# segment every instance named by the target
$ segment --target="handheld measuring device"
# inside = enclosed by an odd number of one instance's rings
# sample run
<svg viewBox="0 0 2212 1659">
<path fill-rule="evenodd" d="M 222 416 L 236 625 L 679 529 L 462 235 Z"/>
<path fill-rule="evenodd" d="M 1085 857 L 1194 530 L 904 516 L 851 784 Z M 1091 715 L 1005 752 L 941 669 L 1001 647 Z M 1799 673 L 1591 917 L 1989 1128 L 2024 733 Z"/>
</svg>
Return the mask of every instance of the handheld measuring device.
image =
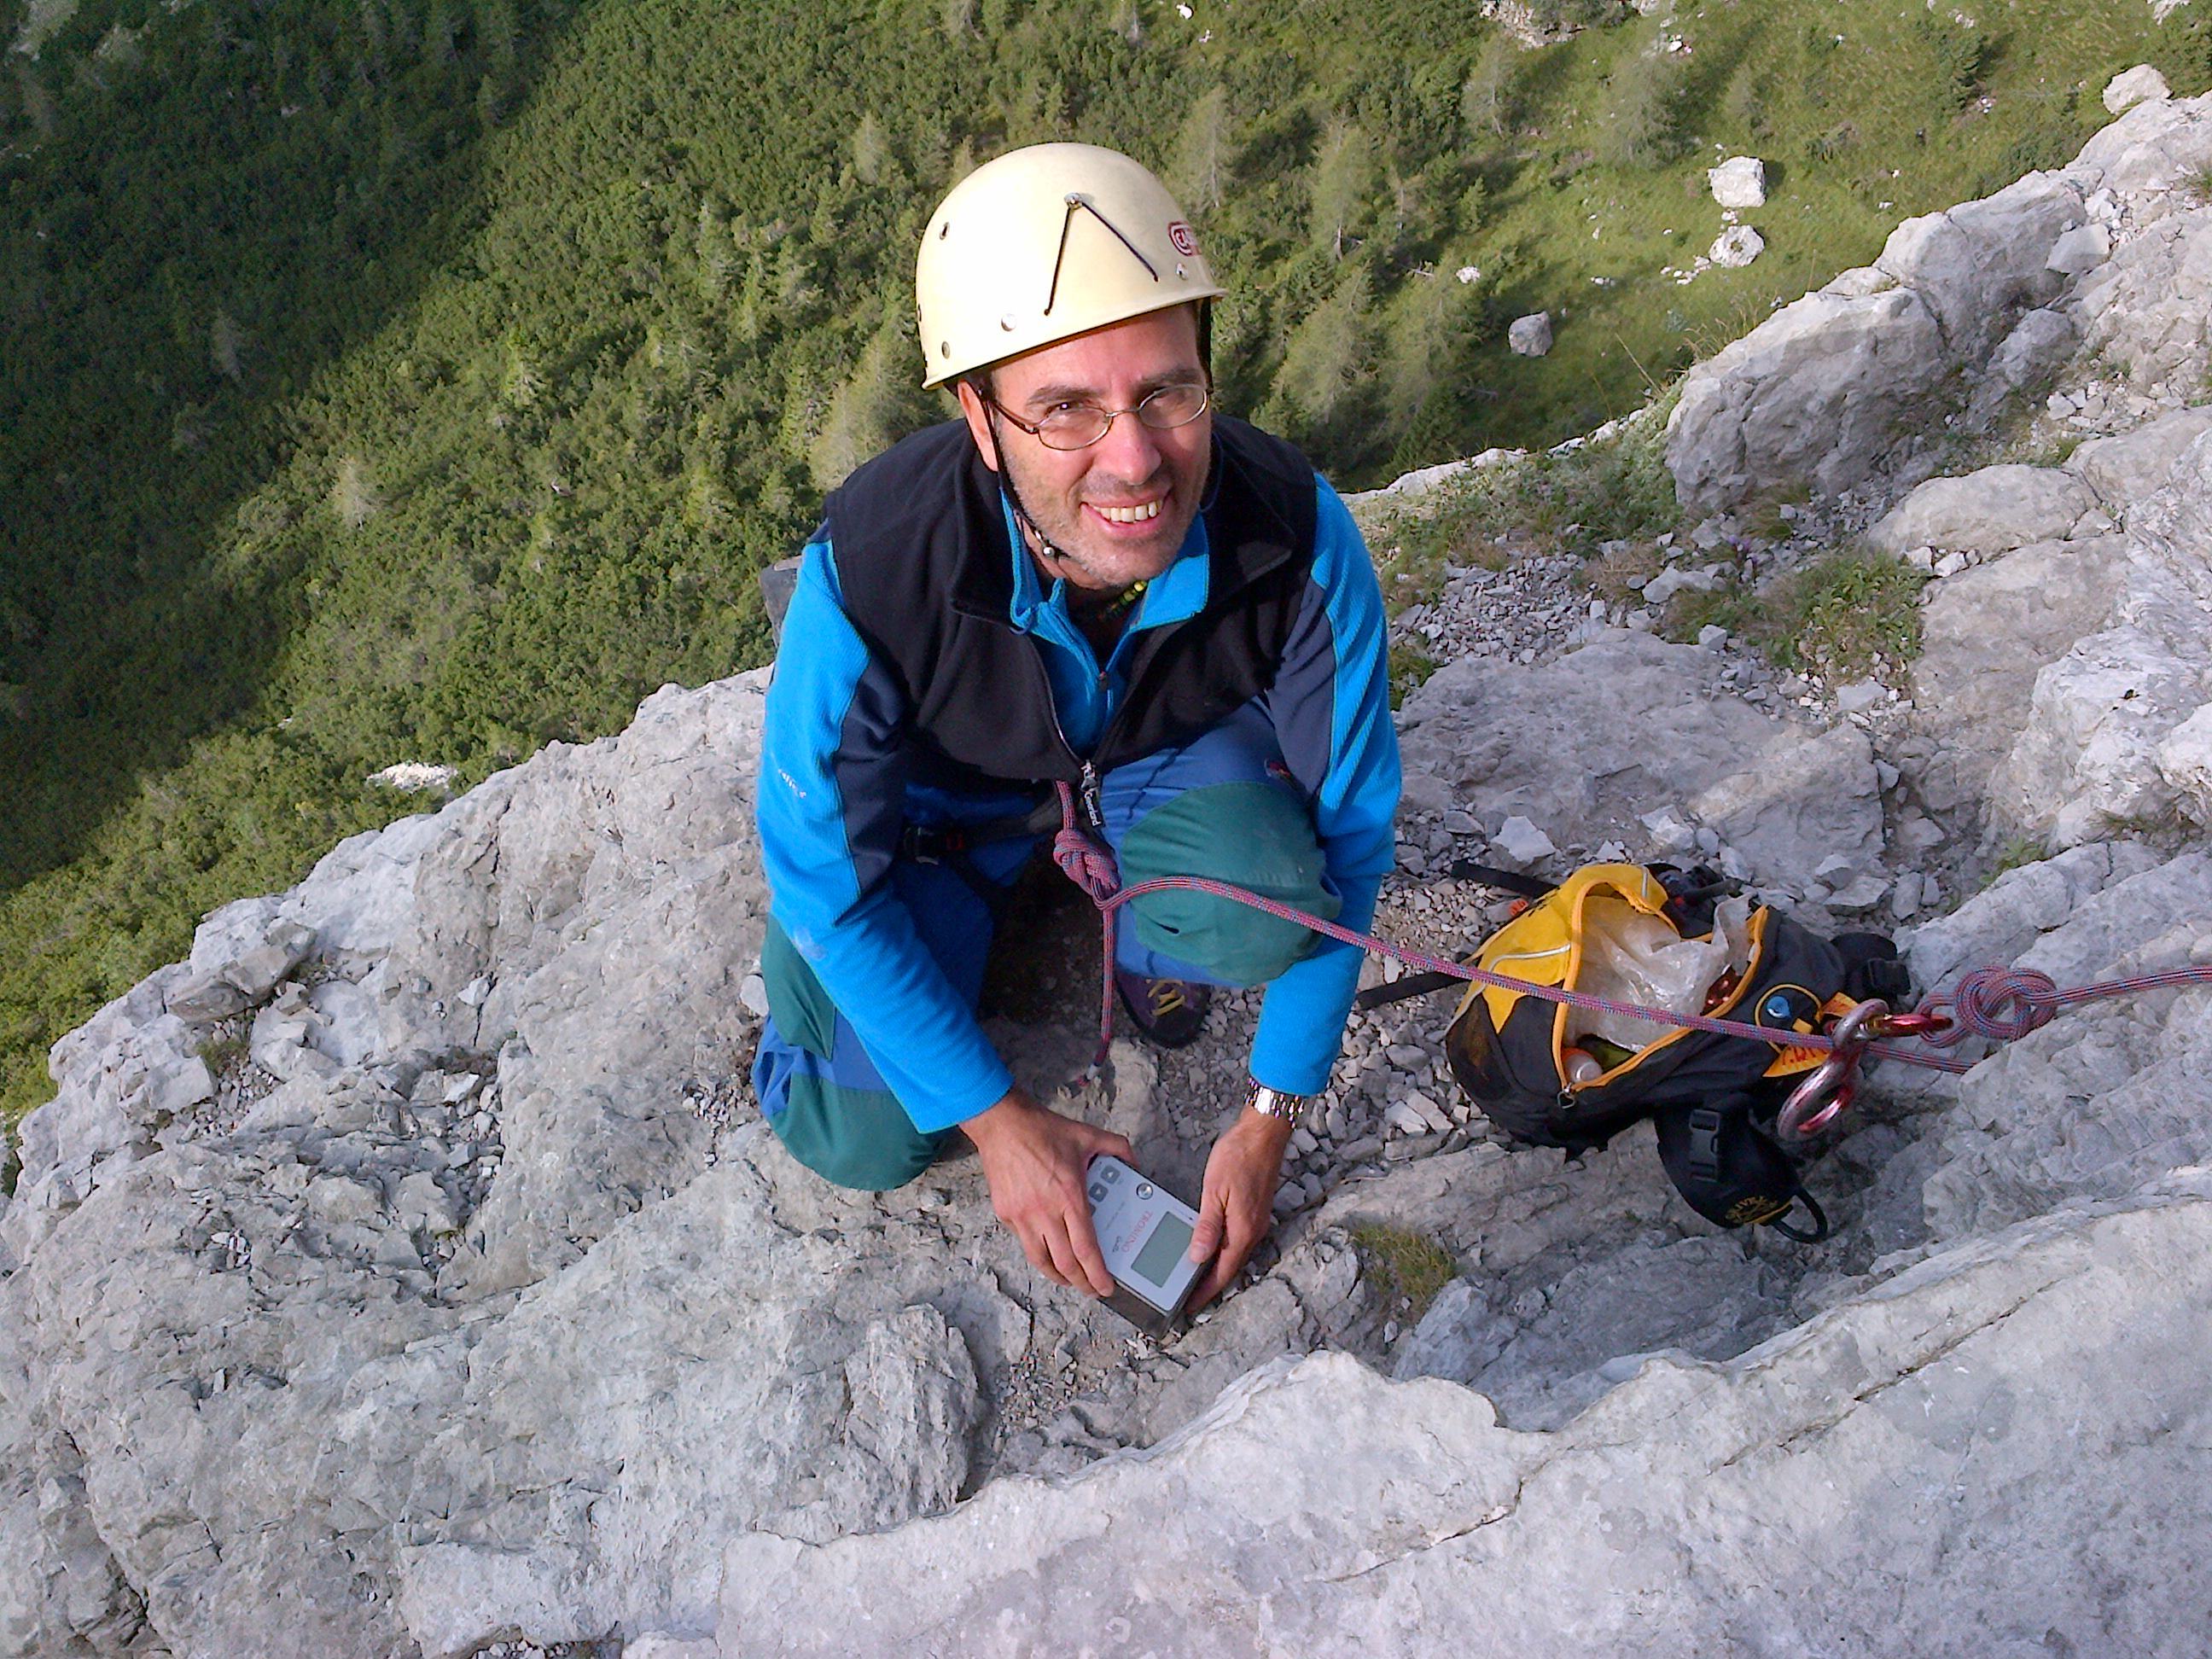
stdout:
<svg viewBox="0 0 2212 1659">
<path fill-rule="evenodd" d="M 1160 1334 L 1174 1328 L 1201 1265 L 1188 1259 L 1188 1252 L 1199 1218 L 1194 1209 L 1115 1157 L 1101 1153 L 1090 1164 L 1086 1185 L 1097 1242 L 1117 1288 L 1107 1304 L 1140 1328 Z"/>
</svg>

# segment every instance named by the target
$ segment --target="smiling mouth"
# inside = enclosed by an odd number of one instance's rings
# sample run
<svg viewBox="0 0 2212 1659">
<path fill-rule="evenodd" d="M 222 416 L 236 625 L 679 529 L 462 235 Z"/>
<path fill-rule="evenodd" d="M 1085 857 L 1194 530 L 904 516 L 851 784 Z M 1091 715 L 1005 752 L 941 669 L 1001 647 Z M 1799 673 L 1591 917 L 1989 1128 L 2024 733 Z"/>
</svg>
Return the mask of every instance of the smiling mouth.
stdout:
<svg viewBox="0 0 2212 1659">
<path fill-rule="evenodd" d="M 1146 503 L 1131 506 L 1119 506 L 1097 503 L 1087 503 L 1095 513 L 1109 522 L 1120 524 L 1135 524 L 1158 518 L 1164 504 L 1164 500 L 1155 500 Z"/>
</svg>

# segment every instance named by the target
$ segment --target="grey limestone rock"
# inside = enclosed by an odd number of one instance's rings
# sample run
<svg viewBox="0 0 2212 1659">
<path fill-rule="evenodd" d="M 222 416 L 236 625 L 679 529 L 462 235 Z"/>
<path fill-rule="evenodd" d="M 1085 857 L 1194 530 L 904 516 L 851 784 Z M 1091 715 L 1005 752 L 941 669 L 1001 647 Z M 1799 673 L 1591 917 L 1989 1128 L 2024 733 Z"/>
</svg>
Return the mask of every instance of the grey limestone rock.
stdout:
<svg viewBox="0 0 2212 1659">
<path fill-rule="evenodd" d="M 2135 384 L 2150 386 L 2203 376 L 2208 359 L 2208 316 L 2212 314 L 2212 207 L 2179 208 L 2154 221 L 2117 247 L 2112 256 L 2083 279 L 2077 303 L 2086 343 L 2090 349 L 2124 371 Z"/>
<path fill-rule="evenodd" d="M 2062 276 L 2077 277 L 2095 268 L 2110 254 L 2112 242 L 2111 234 L 2103 224 L 2093 221 L 2077 226 L 2060 235 L 2052 245 L 2045 261 L 2048 269 Z"/>
<path fill-rule="evenodd" d="M 2124 558 L 2124 538 L 2114 535 L 2025 546 L 1951 576 L 1932 588 L 1922 612 L 1923 652 L 1911 668 L 1913 726 L 1930 740 L 1905 763 L 1914 786 L 1930 806 L 1945 811 L 1978 804 L 1985 795 L 1990 773 L 2008 754 L 2029 721 L 2037 673 L 2102 626 L 2112 611 L 2114 586 Z"/>
<path fill-rule="evenodd" d="M 1954 360 L 1979 365 L 2021 312 L 2043 304 L 2056 295 L 2060 279 L 2047 267 L 2050 251 L 2061 236 L 2083 222 L 2086 212 L 2081 189 L 2063 175 L 2033 173 L 1985 198 L 1905 222 L 1891 235 L 1875 266 L 1923 298 L 1937 318 L 1948 354 Z"/>
<path fill-rule="evenodd" d="M 2060 469 L 1999 464 L 1962 477 L 1934 478 L 1917 487 L 1868 532 L 1867 540 L 1878 550 L 1895 555 L 1923 546 L 1984 554 L 2002 553 L 2031 543 L 2067 539 L 2098 501 L 2084 480 Z"/>
<path fill-rule="evenodd" d="M 1972 382 L 2025 387 L 2063 362 L 2073 330 L 2146 386 L 2203 371 L 2212 286 L 2212 246 L 2202 227 L 2211 210 L 2188 207 L 2178 183 L 2212 157 L 2212 97 L 2141 103 L 2089 141 L 2074 163 L 2055 173 L 2032 174 L 1989 198 L 1899 224 L 1873 267 L 1845 274 L 1787 307 L 1687 374 L 1668 428 L 1666 458 L 1685 509 L 1710 514 L 1795 483 L 1831 494 L 1861 483 L 1889 461 L 1896 432 L 1941 413 L 1960 370 Z M 2087 201 L 2125 198 L 2136 228 L 2106 255 L 2088 258 L 2110 227 L 2090 219 Z M 1968 398 L 1976 423 L 1990 419 L 1994 400 L 1982 394 Z M 2019 332 L 2025 319 L 2042 314 L 2032 335 Z"/>
<path fill-rule="evenodd" d="M 2204 821 L 2191 767 L 2189 738 L 2174 737 L 2212 698 L 2212 568 L 2203 551 L 2212 542 L 2212 433 L 2199 434 L 2173 465 L 2166 487 L 2130 508 L 2128 546 L 2106 627 L 2081 638 L 2037 675 L 2027 726 L 1991 780 L 1990 810 L 2004 823 L 2070 845 L 2105 834 L 2114 825 Z M 2176 741 L 2171 775 L 2160 757 L 2170 738 Z"/>
<path fill-rule="evenodd" d="M 2208 1586 L 2187 1526 L 2212 1460 L 2154 1426 L 2204 1409 L 2203 1304 L 2212 1288 L 2212 1203 L 2187 1180 L 2119 1210 L 2036 1222 L 1911 1271 L 1881 1297 L 1838 1308 L 1738 1358 L 1716 1365 L 1657 1357 L 1562 1430 L 1530 1433 L 1502 1426 L 1485 1398 L 1434 1380 L 1388 1382 L 1338 1354 L 1275 1363 L 1226 1392 L 1208 1415 L 1146 1456 L 1110 1459 L 1073 1482 L 1003 1481 L 945 1518 L 816 1547 L 759 1534 L 730 1547 L 720 1619 L 726 1652 L 864 1654 L 939 1648 L 1009 1656 L 1077 1616 L 1106 1644 L 1195 1654 L 1249 1652 L 1255 1642 L 1315 1655 L 1485 1653 L 1540 1651 L 1565 1626 L 1582 1652 L 1668 1655 L 1769 1648 L 1906 1655 L 1942 1645 L 2165 1650 Z M 2142 1322 L 2124 1312 L 2150 1260 L 2175 1292 L 2175 1318 Z M 1332 1455 L 1286 1460 L 1281 1451 L 1327 1422 Z M 906 1613 L 894 1633 L 862 1612 L 890 1604 Z"/>
<path fill-rule="evenodd" d="M 1767 198 L 1765 164 L 1757 157 L 1735 155 L 1707 171 L 1707 180 L 1713 200 L 1721 207 L 1739 210 L 1763 207 Z"/>
<path fill-rule="evenodd" d="M 1992 375 L 2012 390 L 2022 390 L 2045 380 L 2063 365 L 2078 345 L 2080 337 L 2076 325 L 2066 313 L 2040 307 L 2025 313 L 1992 355 L 1990 366 Z"/>
<path fill-rule="evenodd" d="M 2171 97 L 2171 90 L 2163 75 L 2152 65 L 2141 64 L 2116 75 L 2107 84 L 2101 95 L 2105 109 L 2117 115 L 2145 100 L 2161 101 Z"/>
<path fill-rule="evenodd" d="M 1684 508 L 1695 514 L 1724 510 L 1779 483 L 1805 480 L 1826 493 L 1846 489 L 1865 477 L 1899 425 L 1920 409 L 1944 380 L 1950 365 L 1936 313 L 1919 294 L 1877 274 L 1861 285 L 1839 282 L 1795 302 L 1687 374 L 1668 426 L 1666 458 Z"/>
<path fill-rule="evenodd" d="M 1553 341 L 1553 332 L 1551 317 L 1547 312 L 1540 312 L 1516 319 L 1508 330 L 1508 343 L 1513 352 L 1526 356 L 1540 357 L 1548 354 Z"/>
<path fill-rule="evenodd" d="M 1706 258 L 1712 265 L 1723 268 L 1743 268 L 1753 264 L 1764 252 L 1766 241 L 1760 233 L 1748 226 L 1736 224 L 1723 231 L 1709 248 Z"/>
<path fill-rule="evenodd" d="M 2124 516 L 2133 503 L 2146 501 L 2169 482 L 2177 462 L 2200 434 L 2212 428 L 2212 405 L 2176 411 L 2124 433 L 2087 441 L 2078 447 L 2064 464 L 2066 470 L 2077 475 L 2093 489 L 2108 510 Z"/>
<path fill-rule="evenodd" d="M 1821 735 L 1784 725 L 1735 700 L 1707 697 L 1705 659 L 1698 649 L 1624 630 L 1609 634 L 1554 662 L 1531 668 L 1474 658 L 1445 666 L 1407 699 L 1401 718 L 1401 744 L 1407 769 L 1440 782 L 1448 799 L 1528 817 L 1557 847 L 1589 848 L 1617 836 L 1637 846 L 1649 840 L 1642 817 L 1654 802 L 1690 801 L 1763 880 L 1798 879 L 1822 858 L 1840 852 L 1862 859 L 1878 854 L 1881 823 L 1867 738 L 1848 727 Z"/>
</svg>

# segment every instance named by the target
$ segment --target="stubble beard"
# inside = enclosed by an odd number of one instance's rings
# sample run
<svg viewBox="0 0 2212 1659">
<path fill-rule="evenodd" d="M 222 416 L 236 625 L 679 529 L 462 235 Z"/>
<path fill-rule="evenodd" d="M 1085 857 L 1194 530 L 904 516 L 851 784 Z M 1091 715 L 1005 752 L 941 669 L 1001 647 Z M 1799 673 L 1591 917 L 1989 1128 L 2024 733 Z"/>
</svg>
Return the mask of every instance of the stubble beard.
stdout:
<svg viewBox="0 0 2212 1659">
<path fill-rule="evenodd" d="M 1049 545 L 1049 550 L 1031 544 L 1033 552 L 1057 565 L 1054 571 L 1079 586 L 1113 590 L 1160 575 L 1175 562 L 1196 514 L 1206 478 L 1203 461 L 1187 479 L 1164 460 L 1161 471 L 1135 483 L 1086 477 L 1074 486 L 1057 490 L 1034 475 L 1025 458 L 1020 460 L 1002 448 L 1000 455 L 1024 517 Z M 1083 500 L 1103 496 L 1145 495 L 1163 483 L 1162 471 L 1171 492 L 1151 536 L 1139 542 L 1114 542 L 1084 522 Z"/>
</svg>

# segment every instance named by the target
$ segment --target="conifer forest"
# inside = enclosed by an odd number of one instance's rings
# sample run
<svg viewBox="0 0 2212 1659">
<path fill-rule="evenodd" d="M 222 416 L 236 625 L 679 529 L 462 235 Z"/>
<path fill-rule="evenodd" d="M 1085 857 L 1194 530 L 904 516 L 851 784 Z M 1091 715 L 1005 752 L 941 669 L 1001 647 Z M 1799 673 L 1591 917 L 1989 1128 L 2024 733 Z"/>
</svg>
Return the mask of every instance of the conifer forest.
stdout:
<svg viewBox="0 0 2212 1659">
<path fill-rule="evenodd" d="M 643 694 L 757 665 L 769 652 L 755 574 L 805 537 L 824 489 L 890 440 L 951 410 L 920 388 L 909 289 L 915 240 L 934 202 L 968 168 L 1012 145 L 1071 137 L 1127 149 L 1170 179 L 1228 288 L 1214 338 L 1219 404 L 1296 440 L 1347 489 L 1489 446 L 1553 443 L 1647 402 L 1688 364 L 1878 247 L 1896 222 L 2065 160 L 2106 118 L 2097 94 L 2115 70 L 2149 61 L 2188 92 L 2212 81 L 2212 15 L 2154 21 L 2142 0 L 1537 0 L 1495 19 L 1473 0 L 0 0 L 0 1108 L 7 1121 L 46 1097 L 46 1048 L 155 966 L 179 957 L 209 908 L 292 883 L 340 837 L 436 803 L 368 780 L 398 761 L 452 766 L 459 788 L 545 744 L 617 731 Z M 1767 163 L 1766 252 L 1752 266 L 1678 276 L 1723 228 L 1705 171 L 1739 153 Z M 1559 344 L 1542 360 L 1506 349 L 1508 323 L 1547 309 Z"/>
</svg>

